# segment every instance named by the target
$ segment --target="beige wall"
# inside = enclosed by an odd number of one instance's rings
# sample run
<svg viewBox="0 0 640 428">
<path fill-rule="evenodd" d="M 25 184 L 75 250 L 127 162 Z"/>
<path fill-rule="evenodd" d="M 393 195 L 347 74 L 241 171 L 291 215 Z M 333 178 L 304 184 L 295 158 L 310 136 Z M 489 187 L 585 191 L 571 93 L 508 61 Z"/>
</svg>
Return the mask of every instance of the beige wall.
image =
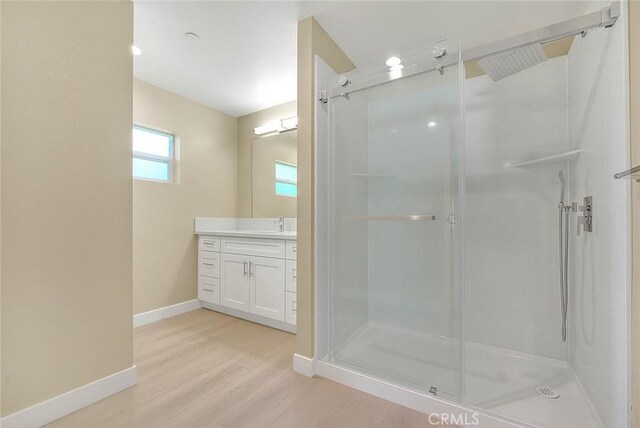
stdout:
<svg viewBox="0 0 640 428">
<path fill-rule="evenodd" d="M 2 259 L 1 252 L 1 226 L 0 228 L 0 418 L 3 414 L 2 407 L 2 380 L 3 376 L 1 360 L 2 362 L 2 342 L 1 338 L 2 334 L 2 297 L 1 264 Z M 1 165 L 2 131 L 2 96 L 1 98 L 2 90 L 2 56 L 0 52 L 0 226 L 1 224 L 1 209 L 2 205 L 1 190 L 1 175 L 2 170 Z M 0 48 L 1 50 L 2 32 L 2 6 L 3 2 L 0 2 Z"/>
<path fill-rule="evenodd" d="M 179 159 L 179 182 L 168 183 L 134 180 L 133 213 L 134 309 L 136 314 L 197 298 L 197 240 L 194 234 L 194 217 L 233 217 L 237 215 L 236 184 L 236 119 L 218 111 L 141 81 L 134 80 L 134 123 L 169 131 L 175 135 L 178 141 Z"/>
<path fill-rule="evenodd" d="M 239 217 L 252 217 L 251 196 L 251 169 L 252 165 L 251 154 L 251 146 L 252 142 L 256 137 L 253 133 L 253 129 L 257 127 L 278 119 L 291 117 L 296 115 L 296 100 L 247 115 L 238 118 L 237 130 L 238 140 L 237 152 L 238 166 L 237 172 L 238 194 L 238 213 Z"/>
<path fill-rule="evenodd" d="M 634 426 L 640 426 L 640 404 L 637 399 L 640 395 L 640 256 L 640 184 L 632 181 L 632 258 L 633 262 L 632 269 L 632 276 L 633 280 L 632 289 L 632 367 L 633 378 L 632 387 Z M 640 165 L 640 117 L 640 2 L 632 0 L 629 4 L 629 38 L 630 68 L 629 72 L 630 80 L 630 89 L 631 161 L 632 166 Z"/>
<path fill-rule="evenodd" d="M 132 194 L 131 165 L 132 63 L 130 48 L 133 37 L 133 5 L 129 2 L 2 2 L 2 65 L 2 241 L 2 415 L 6 415 L 132 366 Z"/>
<path fill-rule="evenodd" d="M 275 191 L 275 162 L 281 162 L 297 166 L 297 131 L 284 132 L 253 140 L 252 159 L 252 216 L 257 218 L 272 217 L 296 217 L 297 201 L 295 197 L 277 195 Z"/>
<path fill-rule="evenodd" d="M 314 158 L 315 144 L 314 140 L 315 96 L 315 82 L 314 59 L 316 54 L 338 73 L 342 73 L 354 68 L 355 66 L 312 16 L 298 23 L 298 86 L 297 90 L 298 98 L 297 114 L 298 118 L 298 215 L 297 229 L 298 233 L 298 253 L 297 266 L 298 272 L 297 295 L 297 353 L 307 357 L 313 357 L 314 349 L 313 297 L 314 259 Z"/>
</svg>

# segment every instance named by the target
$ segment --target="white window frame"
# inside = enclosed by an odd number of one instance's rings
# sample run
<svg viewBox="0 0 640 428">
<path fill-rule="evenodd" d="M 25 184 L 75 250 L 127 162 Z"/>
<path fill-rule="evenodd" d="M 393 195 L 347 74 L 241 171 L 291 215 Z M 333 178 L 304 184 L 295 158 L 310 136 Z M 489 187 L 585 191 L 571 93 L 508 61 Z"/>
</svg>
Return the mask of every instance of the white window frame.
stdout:
<svg viewBox="0 0 640 428">
<path fill-rule="evenodd" d="M 283 179 L 279 179 L 276 174 L 275 178 L 275 182 L 274 184 L 279 182 L 282 183 L 291 184 L 295 184 L 296 186 L 296 196 L 284 195 L 279 194 L 276 192 L 276 196 L 293 198 L 297 198 L 297 188 L 298 190 L 297 183 L 297 177 L 296 180 Z M 290 163 L 282 161 L 277 160 L 276 159 L 275 164 L 280 164 L 290 166 L 296 168 L 296 177 L 297 175 L 297 165 Z M 274 190 L 275 192 L 275 188 L 274 186 Z"/>
<path fill-rule="evenodd" d="M 144 125 L 134 124 L 132 129 L 138 129 L 147 132 L 155 133 L 164 136 L 171 136 L 169 146 L 169 157 L 151 154 L 143 152 L 132 151 L 132 160 L 136 158 L 139 159 L 166 163 L 168 166 L 168 176 L 167 180 L 138 177 L 134 176 L 132 171 L 133 179 L 140 180 L 164 183 L 173 183 L 174 171 L 174 160 L 175 140 L 176 138 L 174 134 L 169 132 L 157 129 Z"/>
</svg>

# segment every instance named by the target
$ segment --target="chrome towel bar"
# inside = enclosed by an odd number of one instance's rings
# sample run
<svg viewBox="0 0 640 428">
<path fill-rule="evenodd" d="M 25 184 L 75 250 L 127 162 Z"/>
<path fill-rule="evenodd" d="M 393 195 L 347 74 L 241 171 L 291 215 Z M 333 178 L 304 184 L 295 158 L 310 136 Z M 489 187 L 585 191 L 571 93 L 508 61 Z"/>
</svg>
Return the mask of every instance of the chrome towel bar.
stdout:
<svg viewBox="0 0 640 428">
<path fill-rule="evenodd" d="M 376 216 L 350 216 L 346 218 L 353 220 L 376 221 L 432 221 L 437 219 L 434 215 L 426 214 L 418 214 L 414 215 Z"/>
<path fill-rule="evenodd" d="M 638 182 L 640 182 L 640 165 L 637 166 L 632 168 L 618 173 L 614 174 L 614 178 L 616 179 L 627 178 L 634 179 Z M 638 176 L 634 176 L 634 174 L 639 174 Z"/>
</svg>

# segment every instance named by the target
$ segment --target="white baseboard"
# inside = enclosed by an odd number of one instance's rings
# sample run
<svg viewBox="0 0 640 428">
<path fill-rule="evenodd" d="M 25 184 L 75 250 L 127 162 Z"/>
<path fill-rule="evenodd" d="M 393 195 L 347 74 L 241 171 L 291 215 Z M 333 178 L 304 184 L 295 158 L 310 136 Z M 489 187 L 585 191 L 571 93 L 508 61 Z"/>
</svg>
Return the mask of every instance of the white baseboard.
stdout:
<svg viewBox="0 0 640 428">
<path fill-rule="evenodd" d="M 0 424 L 1 428 L 37 428 L 49 423 L 128 388 L 134 386 L 137 382 L 136 365 L 60 395 L 2 418 Z"/>
<path fill-rule="evenodd" d="M 293 370 L 298 373 L 304 375 L 308 377 L 313 377 L 315 374 L 315 360 L 298 354 L 293 354 Z"/>
<path fill-rule="evenodd" d="M 157 321 L 175 316 L 201 308 L 203 304 L 197 299 L 187 301 L 169 306 L 164 307 L 150 311 L 134 315 L 133 318 L 133 328 L 152 323 Z"/>
</svg>

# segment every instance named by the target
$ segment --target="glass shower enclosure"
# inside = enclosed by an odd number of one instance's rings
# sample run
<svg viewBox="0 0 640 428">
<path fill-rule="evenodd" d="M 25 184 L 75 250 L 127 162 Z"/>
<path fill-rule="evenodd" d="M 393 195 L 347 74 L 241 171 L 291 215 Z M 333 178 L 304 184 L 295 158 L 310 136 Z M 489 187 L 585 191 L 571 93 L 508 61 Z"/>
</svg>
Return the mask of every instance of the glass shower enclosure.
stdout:
<svg viewBox="0 0 640 428">
<path fill-rule="evenodd" d="M 549 427 L 620 427 L 629 425 L 629 324 L 630 255 L 627 246 L 629 230 L 629 184 L 613 181 L 612 174 L 629 166 L 625 125 L 625 26 L 617 24 L 609 29 L 590 31 L 588 37 L 567 37 L 527 46 L 516 54 L 539 55 L 539 59 L 506 77 L 500 75 L 500 58 L 492 57 L 484 64 L 466 58 L 456 42 L 440 42 L 402 56 L 402 63 L 386 68 L 369 67 L 333 78 L 328 91 L 327 214 L 327 304 L 326 343 L 319 356 L 332 364 L 408 390 L 444 399 L 517 426 L 524 424 Z M 586 202 L 592 203 L 593 230 L 580 229 Z M 559 208 L 575 203 L 575 210 L 564 210 L 564 234 L 558 223 Z M 598 20 L 604 12 L 585 16 Z"/>
</svg>

